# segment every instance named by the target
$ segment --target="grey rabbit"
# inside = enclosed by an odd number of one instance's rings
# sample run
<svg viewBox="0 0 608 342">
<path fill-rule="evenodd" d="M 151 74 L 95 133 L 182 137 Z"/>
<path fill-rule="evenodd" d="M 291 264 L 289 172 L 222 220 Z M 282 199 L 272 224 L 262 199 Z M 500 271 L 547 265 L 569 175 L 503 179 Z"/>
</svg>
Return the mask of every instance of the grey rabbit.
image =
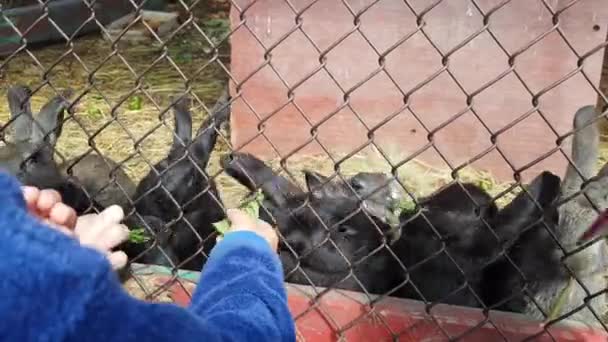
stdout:
<svg viewBox="0 0 608 342">
<path fill-rule="evenodd" d="M 569 319 L 589 324 L 596 325 L 600 324 L 596 317 L 585 303 L 587 296 L 589 304 L 600 318 L 608 309 L 605 294 L 590 297 L 607 288 L 606 269 L 608 262 L 607 246 L 603 239 L 583 247 L 576 244 L 582 234 L 593 222 L 598 215 L 596 208 L 602 210 L 608 207 L 608 164 L 604 165 L 594 178 L 594 170 L 598 156 L 599 132 L 596 121 L 598 114 L 593 106 L 586 106 L 579 109 L 574 116 L 574 134 L 572 146 L 572 158 L 574 165 L 569 165 L 561 186 L 561 202 L 565 201 L 547 212 L 545 221 L 530 229 L 520 236 L 508 253 L 516 265 L 504 263 L 499 271 L 504 278 L 500 285 L 493 289 L 496 302 L 510 298 L 498 308 L 507 310 L 524 313 L 534 318 L 545 319 L 553 313 L 553 319 L 567 314 Z M 556 304 L 559 298 L 564 298 L 563 305 L 557 311 Z M 560 246 L 564 248 L 567 256 Z"/>
<path fill-rule="evenodd" d="M 61 95 L 56 96 L 43 106 L 35 119 L 32 113 L 30 104 L 31 90 L 24 86 L 13 86 L 8 89 L 7 95 L 11 117 L 9 125 L 10 130 L 9 135 L 11 141 L 5 141 L 5 145 L 0 150 L 0 165 L 3 169 L 16 176 L 25 184 L 49 188 L 56 188 L 65 181 L 53 157 L 53 150 L 61 131 L 61 121 L 63 120 L 64 112 L 69 107 L 69 102 Z"/>
<path fill-rule="evenodd" d="M 62 94 L 54 97 L 43 106 L 36 117 L 32 114 L 30 102 L 31 90 L 25 86 L 17 85 L 8 89 L 8 100 L 11 113 L 12 125 L 12 142 L 7 144 L 0 152 L 2 160 L 2 167 L 18 177 L 23 183 L 44 188 L 52 188 L 61 192 L 65 202 L 76 208 L 79 213 L 95 207 L 100 209 L 117 203 L 127 209 L 129 203 L 116 183 L 112 183 L 112 177 L 116 178 L 118 183 L 128 192 L 133 193 L 135 186 L 126 174 L 119 168 L 110 175 L 110 169 L 101 166 L 103 159 L 114 168 L 116 163 L 97 154 L 90 154 L 75 163 L 71 162 L 58 166 L 54 158 L 54 149 L 61 134 L 65 110 L 71 106 L 68 99 L 73 92 L 70 88 Z M 71 166 L 72 177 L 67 177 L 66 170 Z"/>
<path fill-rule="evenodd" d="M 23 184 L 37 187 L 54 189 L 60 192 L 65 203 L 71 206 L 80 214 L 88 211 L 96 207 L 96 203 L 89 198 L 83 188 L 78 184 L 67 179 L 62 173 L 54 159 L 54 149 L 61 132 L 64 112 L 71 104 L 65 99 L 71 95 L 70 90 L 53 98 L 43 106 L 36 117 L 32 114 L 30 102 L 31 91 L 27 86 L 17 85 L 9 88 L 7 94 L 11 118 L 9 125 L 9 141 L 5 140 L 5 145 L 0 148 L 0 168 L 17 177 Z"/>
<path fill-rule="evenodd" d="M 602 210 L 608 207 L 608 164 L 605 164 L 596 175 L 596 179 L 585 185 L 580 194 L 561 205 L 558 209 L 559 221 L 554 232 L 561 245 L 568 251 L 578 248 L 577 241 L 580 236 L 591 225 L 598 215 L 596 208 Z M 574 119 L 574 136 L 572 146 L 572 158 L 575 165 L 586 180 L 592 179 L 599 152 L 599 129 L 596 120 L 598 114 L 593 106 L 585 106 L 578 110 Z M 600 240 L 565 258 L 564 261 L 578 279 L 587 289 L 590 295 L 597 294 L 608 286 L 606 279 L 608 262 L 608 251 L 605 241 Z M 570 276 L 561 266 L 551 278 L 538 283 L 534 296 L 536 302 L 547 310 L 549 303 L 554 304 L 557 295 L 568 283 Z M 584 181 L 573 166 L 569 164 L 562 185 L 562 198 L 567 198 L 581 191 Z M 589 296 L 578 281 L 573 281 L 566 303 L 557 314 L 559 315 L 571 312 L 578 307 L 584 304 L 584 299 Z M 603 315 L 608 309 L 605 295 L 601 294 L 589 301 L 597 316 Z M 573 320 L 598 324 L 594 314 L 587 307 L 568 317 Z M 543 316 L 534 303 L 528 303 L 524 312 L 539 318 Z M 556 259 L 561 257 L 561 252 L 555 244 L 553 255 Z"/>
</svg>

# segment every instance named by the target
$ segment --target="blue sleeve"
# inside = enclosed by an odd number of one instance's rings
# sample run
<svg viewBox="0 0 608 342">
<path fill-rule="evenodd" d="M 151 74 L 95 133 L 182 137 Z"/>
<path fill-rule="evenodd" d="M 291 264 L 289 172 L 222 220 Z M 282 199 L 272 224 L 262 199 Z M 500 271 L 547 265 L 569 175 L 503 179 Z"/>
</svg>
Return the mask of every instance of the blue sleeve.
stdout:
<svg viewBox="0 0 608 342">
<path fill-rule="evenodd" d="M 282 277 L 275 274 L 277 270 L 268 248 L 263 250 L 259 241 L 247 241 L 252 247 L 240 246 L 247 251 L 240 253 L 230 248 L 232 238 L 226 237 L 227 244 L 219 243 L 217 252 L 229 258 L 216 258 L 216 253 L 207 276 L 213 284 L 204 284 L 198 288 L 190 310 L 171 304 L 149 303 L 135 299 L 125 292 L 104 256 L 93 250 L 79 246 L 77 242 L 63 234 L 43 226 L 40 222 L 28 215 L 18 185 L 12 178 L 0 173 L 0 194 L 4 200 L 0 208 L 0 313 L 0 341 L 90 341 L 94 342 L 123 341 L 279 341 L 295 341 L 293 322 L 289 314 L 282 285 L 277 282 Z M 235 274 L 236 268 L 231 265 L 246 255 L 259 261 L 248 260 L 250 266 L 260 271 L 259 275 Z M 223 266 L 227 267 L 221 281 L 212 274 Z M 232 286 L 239 283 L 232 291 L 217 286 Z"/>
<path fill-rule="evenodd" d="M 231 331 L 235 340 L 268 341 L 295 341 L 294 323 L 288 307 L 286 291 L 284 286 L 282 266 L 277 255 L 263 238 L 252 232 L 238 231 L 226 234 L 221 242 L 216 245 L 203 269 L 200 280 L 192 300 L 190 309 L 198 315 L 207 319 L 208 323 L 219 329 Z"/>
</svg>

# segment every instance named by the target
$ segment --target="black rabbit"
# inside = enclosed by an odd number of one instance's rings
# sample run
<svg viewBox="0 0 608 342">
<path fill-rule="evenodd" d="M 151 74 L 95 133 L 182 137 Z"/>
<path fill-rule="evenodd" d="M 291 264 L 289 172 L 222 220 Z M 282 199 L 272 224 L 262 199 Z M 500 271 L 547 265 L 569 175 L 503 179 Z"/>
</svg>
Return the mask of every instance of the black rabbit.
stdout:
<svg viewBox="0 0 608 342">
<path fill-rule="evenodd" d="M 131 203 L 130 199 L 135 192 L 135 184 L 121 167 L 113 160 L 107 157 L 94 153 L 89 153 L 84 156 L 72 159 L 60 165 L 63 174 L 68 174 L 74 178 L 100 206 L 107 207 L 115 204 L 120 206 L 125 210 L 131 207 Z"/>
<path fill-rule="evenodd" d="M 472 184 L 452 183 L 434 194 L 420 200 L 418 208 L 412 211 L 404 211 L 401 215 L 401 236 L 394 246 L 396 253 L 403 264 L 408 270 L 407 274 L 400 269 L 403 283 L 408 280 L 396 293 L 397 296 L 458 305 L 478 306 L 476 299 L 466 287 L 467 280 L 477 283 L 480 276 L 471 274 L 463 274 L 466 270 L 478 265 L 473 258 L 468 255 L 475 246 L 475 234 L 484 229 L 483 222 L 496 214 L 497 209 L 490 196 L 480 188 Z"/>
<path fill-rule="evenodd" d="M 398 296 L 436 302 L 476 307 L 485 305 L 484 292 L 486 271 L 503 251 L 502 244 L 518 235 L 525 227 L 537 222 L 543 217 L 544 209 L 553 202 L 559 192 L 560 178 L 548 172 L 544 172 L 540 175 L 505 208 L 499 211 L 488 194 L 480 188 L 472 184 L 454 183 L 432 195 L 421 200 L 419 209 L 413 212 L 407 212 L 402 215 L 402 236 L 395 246 L 396 253 L 408 271 L 402 281 L 410 280 L 397 292 Z"/>
<path fill-rule="evenodd" d="M 120 246 L 119 250 L 123 250 L 129 257 L 129 261 L 145 264 L 152 264 L 172 267 L 171 261 L 176 262 L 178 259 L 175 252 L 169 242 L 171 232 L 163 221 L 157 217 L 151 216 L 141 216 L 134 214 L 126 218 L 123 223 L 131 229 L 142 229 L 143 232 L 142 241 L 129 241 Z"/>
<path fill-rule="evenodd" d="M 341 197 L 350 196 L 356 198 L 356 194 L 363 200 L 365 211 L 387 223 L 394 221 L 390 216 L 394 214 L 400 201 L 403 196 L 403 192 L 398 183 L 393 180 L 391 176 L 382 173 L 372 172 L 361 172 L 347 179 L 346 183 L 340 180 L 331 181 L 328 177 L 312 171 L 303 171 L 310 180 L 315 180 L 315 185 L 323 185 L 325 194 L 329 196 Z M 222 166 L 228 175 L 234 178 L 251 191 L 261 189 L 265 196 L 264 207 L 271 211 L 275 208 L 284 206 L 288 198 L 304 193 L 299 187 L 284 177 L 279 175 L 261 160 L 248 153 L 234 152 L 224 155 L 221 159 Z"/>
<path fill-rule="evenodd" d="M 172 146 L 166 158 L 155 165 L 138 185 L 135 196 L 135 208 L 140 215 L 157 217 L 170 227 L 172 232 L 167 242 L 177 258 L 174 262 L 187 269 L 200 270 L 206 258 L 204 254 L 210 250 L 215 240 L 215 230 L 212 224 L 225 218 L 222 202 L 213 179 L 206 174 L 205 169 L 217 139 L 219 127 L 229 119 L 230 107 L 228 94 L 226 91 L 217 102 L 210 116 L 202 124 L 195 138 L 192 140 L 192 125 L 191 114 L 188 109 L 188 99 L 182 98 L 174 103 L 175 127 L 175 134 Z"/>
<path fill-rule="evenodd" d="M 389 243 L 396 231 L 392 227 L 376 217 L 367 213 L 357 198 L 351 195 L 336 195 L 331 187 L 320 186 L 318 178 L 307 176 L 306 181 L 309 192 L 288 199 L 286 205 L 277 210 L 276 220 L 279 231 L 283 237 L 280 249 L 280 255 L 287 281 L 302 284 L 336 288 L 380 294 L 392 289 L 397 282 L 391 266 L 395 260 L 388 249 Z"/>
<path fill-rule="evenodd" d="M 351 190 L 341 183 L 328 181 L 326 177 L 313 172 L 304 172 L 308 191 L 305 192 L 285 178 L 277 174 L 263 162 L 250 154 L 240 153 L 233 153 L 222 158 L 222 164 L 227 173 L 251 190 L 262 189 L 264 196 L 264 206 L 269 212 L 261 209 L 261 218 L 269 222 L 275 222 L 282 237 L 280 247 L 280 255 L 287 281 L 301 284 L 327 287 L 331 286 L 343 289 L 381 293 L 390 289 L 395 284 L 388 267 L 392 258 L 386 247 L 395 232 L 392 227 L 368 212 Z M 383 177 L 374 177 L 381 180 L 386 183 Z"/>
</svg>

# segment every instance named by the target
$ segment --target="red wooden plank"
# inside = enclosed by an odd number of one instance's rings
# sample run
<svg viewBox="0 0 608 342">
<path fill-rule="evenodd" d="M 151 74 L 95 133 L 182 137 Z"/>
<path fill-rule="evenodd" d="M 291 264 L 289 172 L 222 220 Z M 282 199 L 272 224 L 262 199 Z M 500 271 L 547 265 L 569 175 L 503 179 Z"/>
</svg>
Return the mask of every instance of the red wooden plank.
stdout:
<svg viewBox="0 0 608 342">
<path fill-rule="evenodd" d="M 608 337 L 606 332 L 590 328 L 574 322 L 564 322 L 548 327 L 544 330 L 540 322 L 530 320 L 522 315 L 493 311 L 487 316 L 480 310 L 471 308 L 443 305 L 434 306 L 427 311 L 424 303 L 418 301 L 387 297 L 375 303 L 371 310 L 368 298 L 362 294 L 348 291 L 332 290 L 317 298 L 312 288 L 307 286 L 287 284 L 290 309 L 295 318 L 300 341 L 337 341 L 341 338 L 351 342 L 378 341 L 387 341 L 398 335 L 400 341 L 444 341 L 451 337 L 463 336 L 462 341 L 477 342 L 508 340 L 518 341 L 530 336 L 544 332 L 536 341 L 606 341 Z M 196 284 L 182 278 L 169 285 L 170 296 L 177 305 L 185 306 L 190 302 L 190 298 Z M 159 286 L 165 286 L 172 278 L 165 275 L 152 275 Z"/>
</svg>

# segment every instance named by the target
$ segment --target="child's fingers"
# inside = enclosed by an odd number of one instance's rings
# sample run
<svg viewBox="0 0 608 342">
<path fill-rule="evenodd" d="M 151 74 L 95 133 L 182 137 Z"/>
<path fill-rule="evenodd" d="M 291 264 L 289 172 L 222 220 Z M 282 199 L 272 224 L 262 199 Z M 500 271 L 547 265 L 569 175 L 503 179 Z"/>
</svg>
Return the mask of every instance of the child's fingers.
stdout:
<svg viewBox="0 0 608 342">
<path fill-rule="evenodd" d="M 278 237 L 275 231 L 268 223 L 258 219 L 254 219 L 241 210 L 235 209 L 227 209 L 227 216 L 231 224 L 231 225 L 227 233 L 231 232 L 244 230 L 253 232 L 264 238 L 269 244 L 272 249 L 276 251 L 278 244 Z M 222 240 L 215 240 L 218 242 Z"/>
<path fill-rule="evenodd" d="M 122 268 L 126 266 L 128 259 L 127 254 L 121 251 L 120 251 L 109 253 L 107 257 L 114 270 L 117 270 Z"/>
<path fill-rule="evenodd" d="M 261 229 L 272 231 L 274 231 L 273 227 L 267 222 L 263 220 L 259 219 L 257 221 L 257 227 Z"/>
<path fill-rule="evenodd" d="M 47 219 L 47 220 L 42 221 L 51 228 L 61 232 L 71 237 L 75 237 L 75 235 L 73 231 L 63 226 L 57 224 Z"/>
<path fill-rule="evenodd" d="M 97 216 L 99 214 L 85 214 L 87 215 L 82 215 L 78 217 L 76 223 L 74 231 L 79 238 L 80 239 L 86 238 L 86 236 L 91 235 L 90 232 L 92 230 L 96 227 L 96 221 L 98 221 Z"/>
<path fill-rule="evenodd" d="M 27 207 L 28 211 L 33 214 L 37 215 L 37 209 L 36 205 L 40 194 L 40 190 L 38 188 L 29 186 L 22 186 L 22 191 Z"/>
<path fill-rule="evenodd" d="M 106 227 L 105 229 L 94 243 L 100 250 L 106 251 L 111 249 L 119 245 L 127 240 L 129 236 L 129 231 L 127 227 L 123 225 L 119 224 L 114 224 Z"/>
<path fill-rule="evenodd" d="M 256 225 L 255 220 L 251 218 L 251 217 L 241 210 L 237 209 L 228 209 L 226 213 L 228 218 L 231 223 L 231 230 L 236 228 L 237 229 L 254 229 Z"/>
<path fill-rule="evenodd" d="M 112 205 L 101 212 L 99 215 L 102 218 L 104 222 L 109 223 L 119 223 L 123 220 L 124 216 L 124 213 L 123 208 L 117 205 Z"/>
<path fill-rule="evenodd" d="M 62 202 L 61 195 L 57 191 L 49 189 L 45 189 L 41 190 L 36 204 L 39 215 L 44 218 L 48 217 L 48 214 L 55 204 Z"/>
<path fill-rule="evenodd" d="M 67 228 L 71 230 L 75 227 L 77 219 L 77 215 L 76 211 L 72 208 L 63 203 L 58 203 L 50 210 L 48 220 L 56 224 Z"/>
</svg>

